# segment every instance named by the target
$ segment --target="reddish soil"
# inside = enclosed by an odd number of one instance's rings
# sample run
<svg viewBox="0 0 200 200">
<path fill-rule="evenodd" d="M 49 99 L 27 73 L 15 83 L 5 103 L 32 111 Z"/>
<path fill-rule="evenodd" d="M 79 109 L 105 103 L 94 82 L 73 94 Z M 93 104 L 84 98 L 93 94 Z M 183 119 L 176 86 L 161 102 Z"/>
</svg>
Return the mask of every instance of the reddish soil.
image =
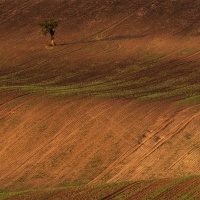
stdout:
<svg viewBox="0 0 200 200">
<path fill-rule="evenodd" d="M 190 177 L 179 179 L 166 179 L 146 181 L 139 181 L 131 183 L 117 183 L 97 185 L 83 186 L 69 188 L 55 189 L 38 190 L 34 191 L 29 191 L 19 194 L 14 194 L 5 199 L 14 200 L 33 200 L 37 199 L 44 200 L 56 200 L 60 199 L 71 200 L 80 200 L 84 199 L 91 200 L 127 199 L 125 200 L 156 199 L 160 200 L 164 199 L 168 200 L 169 199 L 199 199 L 199 193 L 200 177 L 196 176 L 197 177 Z"/>
<path fill-rule="evenodd" d="M 179 177 L 194 174 L 200 174 L 200 140 L 199 136 L 200 124 L 200 104 L 189 102 L 187 106 L 181 104 L 182 99 L 198 97 L 200 93 L 200 78 L 199 19 L 200 3 L 196 0 L 165 1 L 152 0 L 148 1 L 116 0 L 103 1 L 99 0 L 61 1 L 51 0 L 30 0 L 8 1 L 0 0 L 0 37 L 1 41 L 0 58 L 0 183 L 0 189 L 14 190 L 51 187 L 102 182 L 111 182 L 155 178 Z M 37 23 L 44 19 L 51 17 L 59 20 L 59 27 L 56 32 L 56 40 L 57 46 L 53 48 L 44 48 L 50 39 L 43 37 Z M 158 101 L 143 101 L 137 98 L 169 91 L 176 91 Z M 62 95 L 62 85 L 74 89 L 87 88 L 87 83 L 89 89 L 79 95 Z M 94 96 L 100 94 L 131 92 L 133 98 L 112 98 L 108 97 L 100 98 Z M 54 94 L 47 94 L 45 88 L 54 87 Z M 145 196 L 154 187 L 159 187 L 155 184 L 145 191 Z M 33 87 L 40 87 L 41 91 L 35 91 Z M 190 185 L 200 184 L 198 180 Z M 180 184 L 176 191 L 182 191 Z M 135 194 L 139 198 L 142 193 Z M 115 190 L 107 194 L 114 194 Z M 165 193 L 167 199 L 169 194 Z"/>
<path fill-rule="evenodd" d="M 193 178 L 189 180 L 187 180 L 167 190 L 161 194 L 159 195 L 155 198 L 153 199 L 157 200 L 161 199 L 165 200 L 172 199 L 177 199 L 181 197 L 184 193 L 186 194 L 192 191 L 191 195 L 192 197 L 192 193 L 195 193 L 191 190 L 196 189 L 196 191 L 197 191 L 200 184 L 200 180 L 198 176 L 197 178 Z M 198 199 L 200 196 L 197 196 Z"/>
<path fill-rule="evenodd" d="M 13 100 L 13 94 L 6 93 L 9 100 L 1 105 L 1 122 L 0 131 L 1 135 L 0 142 L 2 145 L 0 152 L 1 162 L 5 164 L 0 165 L 0 182 L 2 187 L 6 187 L 13 188 L 17 187 L 22 188 L 55 187 L 62 183 L 67 185 L 78 182 L 91 183 L 102 181 L 112 181 L 142 179 L 157 177 L 167 177 L 194 174 L 199 174 L 199 127 L 200 113 L 198 105 L 178 109 L 177 104 L 168 102 L 141 103 L 134 100 L 116 99 L 100 99 L 92 97 L 88 98 L 72 97 L 60 97 L 40 95 L 32 95 L 16 96 Z"/>
</svg>

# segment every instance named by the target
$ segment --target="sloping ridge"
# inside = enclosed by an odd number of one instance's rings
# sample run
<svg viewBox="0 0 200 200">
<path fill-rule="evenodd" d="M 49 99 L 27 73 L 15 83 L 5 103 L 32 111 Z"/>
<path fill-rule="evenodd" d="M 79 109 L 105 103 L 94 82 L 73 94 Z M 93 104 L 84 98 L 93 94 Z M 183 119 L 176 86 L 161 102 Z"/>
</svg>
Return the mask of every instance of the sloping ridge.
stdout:
<svg viewBox="0 0 200 200">
<path fill-rule="evenodd" d="M 73 0 L 69 1 L 55 0 L 44 0 L 8 1 L 0 0 L 0 25 L 2 48 L 0 52 L 0 163 L 0 189 L 16 190 L 20 189 L 41 188 L 95 183 L 185 176 L 200 173 L 200 140 L 199 136 L 200 124 L 200 111 L 198 102 L 193 104 L 191 102 L 186 106 L 178 100 L 199 98 L 199 49 L 198 45 L 200 4 L 198 0 L 163 1 L 153 0 L 148 1 L 116 0 L 103 1 L 99 0 Z M 45 49 L 42 44 L 46 44 L 36 24 L 43 19 L 52 17 L 59 20 L 59 27 L 56 33 L 57 47 L 53 49 Z M 181 36 L 195 37 L 193 43 L 183 41 Z M 151 97 L 165 93 L 164 97 L 156 101 L 151 101 Z M 156 40 L 161 34 L 164 38 L 164 45 L 159 46 L 160 39 Z M 171 36 L 179 37 L 180 41 L 174 44 Z M 158 49 L 148 56 L 152 46 Z M 173 48 L 167 46 L 169 41 Z M 104 98 L 95 97 L 101 94 Z M 182 48 L 187 43 L 187 49 Z M 169 96 L 166 91 L 172 91 Z M 114 94 L 110 99 L 110 92 Z M 120 96 L 115 98 L 116 92 Z M 131 96 L 125 96 L 131 92 Z M 145 50 L 141 49 L 142 44 Z"/>
<path fill-rule="evenodd" d="M 35 96 L 26 94 L 12 97 L 1 105 L 1 124 L 0 128 L 1 136 L 0 142 L 2 145 L 0 152 L 1 161 L 0 172 L 0 185 L 3 187 L 35 188 L 40 187 L 55 187 L 63 184 L 64 185 L 80 183 L 94 183 L 104 181 L 112 182 L 126 180 L 145 179 L 159 177 L 166 177 L 199 174 L 199 126 L 200 114 L 198 105 L 178 109 L 176 103 L 165 102 L 145 103 L 140 103 L 134 100 L 86 98 L 74 97 Z"/>
<path fill-rule="evenodd" d="M 198 0 L 191 1 L 187 0 L 173 1 L 164 0 L 161 2 L 157 0 L 144 1 L 138 0 L 133 1 L 129 0 L 123 0 L 125 1 L 117 0 L 104 1 L 96 0 L 88 0 L 86 1 L 82 0 L 78 1 L 74 0 L 64 1 L 51 0 L 49 1 L 45 0 L 35 1 L 31 0 L 21 1 L 23 0 L 9 2 L 2 0 L 0 2 L 0 7 L 2 12 L 0 16 L 2 27 L 0 28 L 8 27 L 12 27 L 12 31 L 19 27 L 23 29 L 28 27 L 29 29 L 32 27 L 31 31 L 33 31 L 38 21 L 44 18 L 49 18 L 51 17 L 59 19 L 61 24 L 68 32 L 86 29 L 90 31 L 95 27 L 101 28 L 103 24 L 104 27 L 125 16 L 127 16 L 128 21 L 125 21 L 125 24 L 119 24 L 123 27 L 119 27 L 119 31 L 126 27 L 129 26 L 129 31 L 133 31 L 132 28 L 145 29 L 150 33 L 155 33 L 155 31 L 162 32 L 166 32 L 178 34 L 199 34 L 199 14 L 200 4 Z M 10 30 L 4 29 L 4 31 L 12 32 Z M 128 31 L 126 28 L 125 33 Z"/>
</svg>

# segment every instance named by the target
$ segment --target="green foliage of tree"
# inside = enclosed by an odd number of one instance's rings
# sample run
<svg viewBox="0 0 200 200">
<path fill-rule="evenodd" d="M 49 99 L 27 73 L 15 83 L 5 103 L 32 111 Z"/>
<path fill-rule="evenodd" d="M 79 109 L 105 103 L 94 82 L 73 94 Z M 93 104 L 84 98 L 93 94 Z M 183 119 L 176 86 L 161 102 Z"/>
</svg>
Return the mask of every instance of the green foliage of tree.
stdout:
<svg viewBox="0 0 200 200">
<path fill-rule="evenodd" d="M 53 19 L 49 19 L 45 20 L 39 23 L 39 25 L 42 29 L 42 32 L 45 36 L 49 33 L 51 37 L 51 42 L 52 46 L 55 46 L 54 39 L 54 37 L 55 31 L 58 26 L 58 22 Z"/>
</svg>

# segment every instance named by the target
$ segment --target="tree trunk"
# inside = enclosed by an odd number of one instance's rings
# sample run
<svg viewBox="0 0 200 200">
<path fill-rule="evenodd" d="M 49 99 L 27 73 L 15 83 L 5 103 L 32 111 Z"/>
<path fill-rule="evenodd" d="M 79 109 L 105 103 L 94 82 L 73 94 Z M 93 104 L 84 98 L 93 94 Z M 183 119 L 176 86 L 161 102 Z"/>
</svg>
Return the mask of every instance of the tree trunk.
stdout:
<svg viewBox="0 0 200 200">
<path fill-rule="evenodd" d="M 54 37 L 55 36 L 51 35 L 51 45 L 54 46 L 55 46 Z"/>
<path fill-rule="evenodd" d="M 54 46 L 55 46 L 55 44 L 54 40 L 55 39 L 51 40 L 51 45 Z"/>
</svg>

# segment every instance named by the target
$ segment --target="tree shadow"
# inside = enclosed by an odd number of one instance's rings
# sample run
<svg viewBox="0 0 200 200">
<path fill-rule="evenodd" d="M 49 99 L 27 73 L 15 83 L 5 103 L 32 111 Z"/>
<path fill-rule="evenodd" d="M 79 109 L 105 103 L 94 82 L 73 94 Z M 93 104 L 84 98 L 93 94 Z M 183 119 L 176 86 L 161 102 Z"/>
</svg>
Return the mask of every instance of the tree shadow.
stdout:
<svg viewBox="0 0 200 200">
<path fill-rule="evenodd" d="M 86 40 L 74 42 L 69 42 L 58 44 L 56 45 L 58 46 L 62 46 L 71 45 L 80 44 L 95 43 L 106 41 L 124 40 L 136 39 L 137 38 L 142 38 L 148 35 L 149 34 L 144 34 L 146 35 L 125 35 L 110 37 L 99 39 L 90 40 Z"/>
</svg>

